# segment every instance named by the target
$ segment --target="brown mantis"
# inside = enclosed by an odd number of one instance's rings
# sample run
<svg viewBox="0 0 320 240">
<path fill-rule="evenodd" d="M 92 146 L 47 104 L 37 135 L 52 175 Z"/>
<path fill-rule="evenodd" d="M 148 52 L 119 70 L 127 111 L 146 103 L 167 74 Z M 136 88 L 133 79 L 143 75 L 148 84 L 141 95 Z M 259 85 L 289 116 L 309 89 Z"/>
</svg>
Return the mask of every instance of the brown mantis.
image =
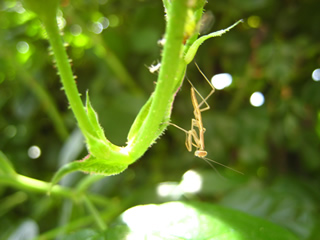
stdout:
<svg viewBox="0 0 320 240">
<path fill-rule="evenodd" d="M 197 149 L 194 153 L 195 156 L 204 159 L 210 166 L 214 168 L 210 161 L 220 165 L 237 172 L 239 172 L 221 163 L 215 161 L 206 157 L 208 152 L 205 149 L 204 138 L 204 134 L 206 130 L 203 125 L 201 113 L 210 109 L 209 105 L 206 100 L 214 93 L 215 89 L 208 79 L 200 69 L 198 65 L 194 63 L 201 74 L 205 79 L 212 89 L 208 95 L 204 99 L 201 95 L 193 85 L 189 79 L 188 80 L 191 86 L 191 99 L 194 110 L 194 117 L 191 121 L 191 130 L 186 130 L 172 123 L 170 124 L 174 126 L 186 133 L 186 139 L 185 144 L 188 151 L 191 152 L 193 146 Z M 201 98 L 201 103 L 198 102 L 196 94 Z M 201 108 L 204 103 L 205 107 Z M 195 130 L 198 129 L 198 133 L 197 130 Z"/>
</svg>

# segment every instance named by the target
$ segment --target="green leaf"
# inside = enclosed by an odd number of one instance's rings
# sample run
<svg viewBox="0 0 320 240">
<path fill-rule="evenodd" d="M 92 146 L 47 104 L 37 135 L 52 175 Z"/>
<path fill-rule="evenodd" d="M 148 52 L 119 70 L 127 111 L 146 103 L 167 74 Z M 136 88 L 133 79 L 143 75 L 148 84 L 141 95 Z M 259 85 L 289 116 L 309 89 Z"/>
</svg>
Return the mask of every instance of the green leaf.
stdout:
<svg viewBox="0 0 320 240">
<path fill-rule="evenodd" d="M 147 102 L 144 105 L 139 112 L 130 129 L 127 138 L 128 142 L 129 142 L 133 141 L 142 125 L 148 115 L 153 98 L 153 95 L 151 95 Z"/>
<path fill-rule="evenodd" d="M 134 140 L 145 120 L 148 115 L 152 101 L 153 97 L 153 95 L 151 95 L 146 104 L 142 107 L 135 120 L 131 127 L 127 138 L 129 144 L 133 144 Z M 167 127 L 170 120 L 170 118 L 172 110 L 172 105 L 169 105 L 165 114 L 164 117 L 163 121 L 159 127 L 158 131 L 156 132 L 156 136 L 160 136 L 161 134 L 165 129 Z M 171 100 L 171 103 L 173 103 L 173 100 Z"/>
<path fill-rule="evenodd" d="M 220 204 L 244 211 L 256 216 L 271 220 L 276 223 L 290 230 L 302 239 L 311 239 L 310 236 L 312 229 L 315 229 L 317 225 L 318 200 L 314 198 L 318 193 L 318 185 L 313 190 L 311 184 L 302 183 L 301 181 L 297 181 L 294 177 L 282 177 L 274 179 L 274 180 L 270 187 L 262 186 L 258 181 L 254 180 L 248 183 L 247 185 L 231 191 L 220 200 Z"/>
<path fill-rule="evenodd" d="M 110 148 L 104 141 L 99 138 L 95 137 L 90 134 L 86 132 L 84 132 L 84 134 L 86 138 L 87 146 L 90 154 L 95 157 L 97 158 L 101 158 L 106 159 L 110 154 L 111 149 Z"/>
<path fill-rule="evenodd" d="M 94 109 L 93 108 L 90 102 L 89 95 L 88 91 L 87 90 L 86 97 L 86 106 L 87 114 L 90 122 L 91 122 L 93 129 L 94 127 L 94 131 L 99 137 L 99 138 L 104 140 L 107 141 L 106 137 L 105 136 L 104 131 L 100 124 L 99 123 L 98 116 Z"/>
<path fill-rule="evenodd" d="M 91 124 L 91 127 L 94 129 L 90 133 L 86 131 L 82 131 L 85 136 L 87 144 L 87 146 L 91 155 L 97 158 L 102 159 L 107 159 L 110 154 L 111 148 L 110 150 L 111 144 L 106 138 L 103 130 L 99 123 L 97 114 L 92 107 L 91 103 L 90 102 L 88 91 L 87 92 L 86 107 L 88 119 Z M 94 134 L 96 135 L 91 135 Z"/>
<path fill-rule="evenodd" d="M 186 65 L 187 64 L 189 64 L 193 59 L 198 49 L 203 42 L 210 38 L 220 36 L 227 32 L 233 28 L 241 22 L 243 22 L 243 20 L 241 19 L 229 27 L 225 29 L 220 30 L 201 37 L 196 40 L 191 46 L 188 50 L 184 57 Z"/>
<path fill-rule="evenodd" d="M 52 186 L 56 184 L 59 180 L 67 174 L 76 171 L 81 171 L 92 174 L 97 174 L 107 176 L 118 174 L 125 170 L 128 166 L 128 164 L 122 163 L 117 159 L 113 160 L 100 159 L 89 156 L 89 157 L 84 158 L 83 160 L 77 161 L 72 162 L 65 165 L 56 172 L 51 182 Z"/>
<path fill-rule="evenodd" d="M 238 211 L 219 206 L 206 203 L 194 202 L 190 203 L 180 202 L 170 202 L 159 205 L 145 205 L 133 207 L 122 214 L 122 221 L 129 227 L 130 231 L 127 237 L 132 236 L 136 236 L 140 239 L 198 239 L 196 240 L 205 239 L 234 240 L 252 239 L 257 240 L 295 240 L 299 239 L 286 229 L 260 218 L 254 217 Z"/>
<path fill-rule="evenodd" d="M 112 144 L 106 139 L 104 132 L 101 126 L 100 126 L 97 113 L 94 110 L 90 102 L 88 91 L 87 90 L 87 94 L 86 105 L 87 115 L 93 129 L 93 131 L 90 131 L 96 135 L 92 135 L 91 133 L 84 131 L 83 132 L 86 138 L 88 148 L 91 155 L 97 158 L 105 159 L 109 156 L 111 149 Z"/>
</svg>

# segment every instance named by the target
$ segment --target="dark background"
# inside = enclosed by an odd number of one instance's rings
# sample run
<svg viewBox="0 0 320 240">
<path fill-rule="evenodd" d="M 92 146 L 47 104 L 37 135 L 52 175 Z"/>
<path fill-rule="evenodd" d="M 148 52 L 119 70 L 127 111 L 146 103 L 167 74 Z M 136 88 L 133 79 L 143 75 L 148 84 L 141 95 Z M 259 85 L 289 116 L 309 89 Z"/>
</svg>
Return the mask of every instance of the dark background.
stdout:
<svg viewBox="0 0 320 240">
<path fill-rule="evenodd" d="M 242 18 L 244 22 L 223 36 L 206 41 L 199 49 L 195 60 L 208 79 L 216 73 L 229 72 L 233 77 L 233 84 L 224 90 L 216 91 L 208 101 L 212 108 L 202 114 L 206 131 L 205 138 L 208 157 L 243 173 L 239 174 L 218 165 L 213 170 L 206 162 L 185 150 L 185 133 L 171 126 L 140 160 L 133 164 L 122 174 L 104 179 L 96 184 L 92 190 L 109 198 L 119 198 L 119 204 L 129 196 L 136 196 L 129 204 L 157 203 L 177 199 L 192 199 L 229 206 L 267 219 L 290 229 L 303 239 L 317 239 L 319 222 L 320 182 L 320 157 L 319 144 L 320 124 L 317 116 L 320 104 L 320 83 L 311 79 L 312 72 L 320 66 L 320 2 L 316 0 L 297 1 L 291 0 L 279 1 L 275 0 L 209 1 L 204 8 L 212 19 L 206 23 L 207 33 L 225 28 Z M 60 15 L 65 22 L 64 37 L 70 45 L 67 49 L 77 81 L 79 91 L 84 97 L 87 90 L 108 139 L 119 146 L 125 145 L 127 133 L 136 115 L 153 90 L 157 75 L 149 72 L 147 67 L 160 61 L 161 48 L 157 43 L 164 33 L 165 23 L 162 2 L 153 0 L 129 1 L 110 0 L 90 1 L 63 1 Z M 77 132 L 77 125 L 64 94 L 50 55 L 44 30 L 35 15 L 24 10 L 20 2 L 12 1 L 1 1 L 0 9 L 0 148 L 12 162 L 18 173 L 48 182 L 63 161 L 79 159 L 87 154 L 83 141 Z M 35 219 L 42 232 L 54 228 L 62 212 L 60 200 L 49 200 L 42 195 L 27 192 L 22 202 L 9 212 L 2 214 L 0 228 L 14 227 L 26 219 Z M 200 193 L 176 197 L 160 198 L 155 192 L 156 186 L 163 182 L 179 183 L 184 173 L 191 169 L 199 173 L 203 177 L 204 187 Z M 172 114 L 172 122 L 186 129 L 190 129 L 192 110 L 189 84 L 184 84 L 176 98 Z M 44 100 L 36 86 L 42 87 L 56 105 L 65 128 L 73 137 L 67 146 L 68 135 L 57 132 Z M 211 90 L 192 62 L 187 71 L 187 76 L 204 96 Z M 257 91 L 264 93 L 265 103 L 260 107 L 253 107 L 249 101 L 251 94 Z M 18 189 L 1 186 L 0 191 L 2 200 L 16 193 Z M 28 157 L 28 149 L 34 145 L 41 149 L 41 156 L 35 160 Z M 77 172 L 65 184 L 73 185 L 84 175 Z M 17 50 L 23 41 L 29 45 L 29 51 L 20 54 Z M 99 34 L 93 33 L 102 25 L 107 23 L 107 18 L 111 24 Z M 83 32 L 77 34 L 80 26 Z"/>
</svg>

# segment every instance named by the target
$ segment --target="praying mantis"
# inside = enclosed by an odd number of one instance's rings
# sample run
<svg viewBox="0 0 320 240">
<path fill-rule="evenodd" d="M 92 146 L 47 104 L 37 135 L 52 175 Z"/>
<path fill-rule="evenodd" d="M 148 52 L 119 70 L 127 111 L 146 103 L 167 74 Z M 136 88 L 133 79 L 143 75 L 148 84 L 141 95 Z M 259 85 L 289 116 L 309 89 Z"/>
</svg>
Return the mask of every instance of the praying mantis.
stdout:
<svg viewBox="0 0 320 240">
<path fill-rule="evenodd" d="M 188 151 L 191 152 L 193 147 L 197 148 L 195 149 L 194 155 L 204 160 L 213 168 L 212 162 L 225 167 L 238 173 L 243 174 L 221 163 L 215 161 L 206 157 L 208 152 L 205 149 L 204 138 L 204 134 L 206 130 L 203 125 L 201 113 L 210 109 L 210 105 L 207 102 L 208 98 L 214 93 L 215 89 L 203 72 L 200 70 L 199 66 L 195 63 L 198 70 L 205 79 L 210 86 L 211 90 L 209 94 L 204 98 L 202 96 L 198 91 L 193 85 L 189 79 L 188 80 L 191 86 L 191 100 L 194 110 L 193 112 L 194 116 L 191 121 L 191 130 L 186 130 L 180 127 L 175 124 L 171 123 L 170 124 L 183 131 L 186 133 L 186 137 L 185 144 Z M 196 94 L 201 98 L 201 102 L 199 104 Z M 201 106 L 206 105 L 203 107 Z"/>
</svg>

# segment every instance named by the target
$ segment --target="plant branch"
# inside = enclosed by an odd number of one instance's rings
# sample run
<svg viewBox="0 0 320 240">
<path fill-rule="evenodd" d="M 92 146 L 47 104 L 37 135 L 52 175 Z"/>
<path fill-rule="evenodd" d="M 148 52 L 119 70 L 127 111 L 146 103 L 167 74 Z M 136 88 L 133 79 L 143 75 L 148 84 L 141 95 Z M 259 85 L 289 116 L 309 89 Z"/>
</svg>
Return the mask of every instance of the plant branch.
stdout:
<svg viewBox="0 0 320 240">
<path fill-rule="evenodd" d="M 25 175 L 16 174 L 11 176 L 5 175 L 0 175 L 0 184 L 11 186 L 17 189 L 44 194 L 47 194 L 51 184 L 47 182 L 24 176 Z M 67 199 L 75 200 L 78 196 L 77 192 L 71 189 L 64 187 L 58 186 L 54 186 L 50 192 L 51 196 L 69 198 Z M 92 194 L 87 194 L 89 199 L 94 202 L 100 205 L 107 206 L 109 201 L 108 199 L 98 195 Z"/>
<path fill-rule="evenodd" d="M 101 231 L 103 231 L 107 229 L 107 226 L 105 224 L 98 211 L 89 199 L 84 195 L 83 198 L 85 204 L 89 211 L 92 215 L 94 218 L 97 224 Z"/>
<path fill-rule="evenodd" d="M 170 119 L 173 101 L 177 92 L 183 81 L 187 65 L 194 57 L 197 50 L 201 43 L 207 39 L 215 36 L 219 36 L 233 27 L 204 36 L 197 40 L 199 23 L 203 12 L 203 7 L 206 1 L 202 0 L 189 1 L 185 0 L 164 1 L 167 14 L 167 21 L 165 37 L 165 42 L 159 75 L 155 90 L 141 110 L 135 120 L 128 134 L 128 145 L 125 147 L 119 147 L 108 141 L 98 120 L 98 116 L 91 105 L 88 93 L 87 98 L 86 111 L 83 105 L 76 86 L 69 61 L 61 38 L 54 13 L 47 5 L 36 0 L 25 0 L 33 6 L 33 10 L 37 12 L 44 23 L 55 58 L 65 92 L 82 132 L 85 136 L 89 154 L 83 160 L 70 163 L 62 167 L 54 176 L 52 182 L 54 184 L 58 182 L 60 178 L 69 173 L 75 171 L 83 171 L 107 176 L 120 173 L 126 169 L 128 165 L 134 162 L 141 157 L 162 133 L 167 126 Z M 52 0 L 50 3 L 57 6 L 57 0 Z"/>
<path fill-rule="evenodd" d="M 62 38 L 59 31 L 56 19 L 55 17 L 48 17 L 43 19 L 43 21 L 48 37 L 53 52 L 55 57 L 57 66 L 66 95 L 69 101 L 71 107 L 79 125 L 82 130 L 95 136 L 96 136 L 94 131 L 92 131 L 92 127 L 90 122 L 88 118 L 75 82 L 71 67 L 65 49 Z"/>
<path fill-rule="evenodd" d="M 176 0 L 171 3 L 168 16 L 169 16 L 165 37 L 166 41 L 163 52 L 163 57 L 161 63 L 162 65 L 160 71 L 155 91 L 151 97 L 153 98 L 147 115 L 132 144 L 130 154 L 134 160 L 142 156 L 149 147 L 161 133 L 159 130 L 161 124 L 165 124 L 164 121 L 166 114 L 171 107 L 175 93 L 174 88 L 176 86 L 176 82 L 182 81 L 182 80 L 177 72 L 182 62 L 183 56 L 182 52 L 183 44 L 184 25 L 187 11 L 187 2 L 184 0 Z"/>
</svg>

